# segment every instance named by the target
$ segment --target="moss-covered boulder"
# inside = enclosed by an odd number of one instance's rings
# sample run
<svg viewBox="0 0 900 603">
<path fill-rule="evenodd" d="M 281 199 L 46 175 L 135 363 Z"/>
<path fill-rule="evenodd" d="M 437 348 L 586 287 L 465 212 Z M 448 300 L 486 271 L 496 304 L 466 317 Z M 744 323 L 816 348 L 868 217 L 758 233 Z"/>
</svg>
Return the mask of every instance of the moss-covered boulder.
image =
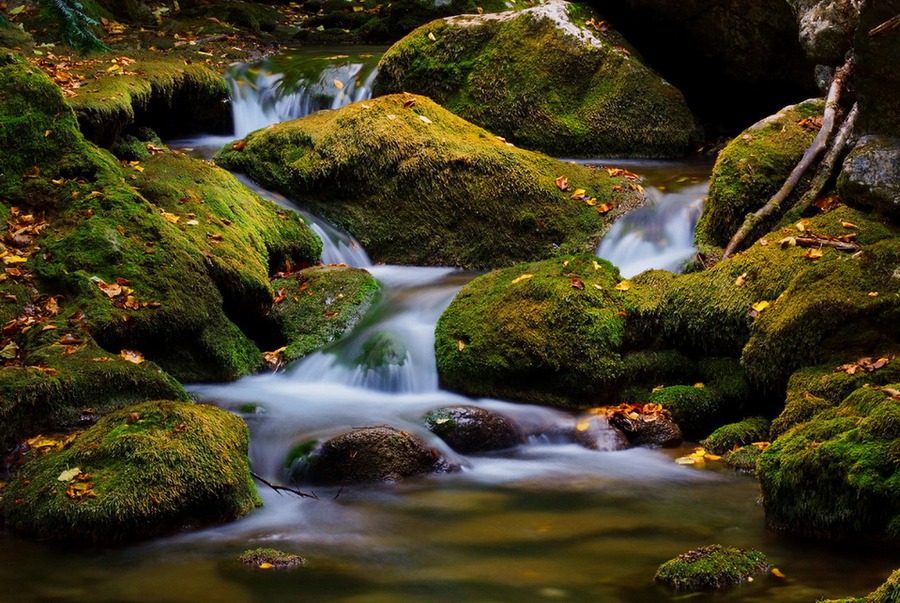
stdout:
<svg viewBox="0 0 900 603">
<path fill-rule="evenodd" d="M 756 575 L 766 572 L 770 566 L 764 553 L 751 549 L 732 548 L 714 544 L 684 553 L 660 566 L 654 578 L 656 582 L 678 590 L 694 592 L 716 590 L 741 584 Z"/>
<path fill-rule="evenodd" d="M 772 442 L 759 458 L 757 465 L 767 522 L 775 529 L 810 536 L 827 538 L 884 537 L 895 539 L 900 535 L 900 404 L 897 383 L 886 387 L 863 387 L 850 394 L 839 406 L 823 410 L 807 422 L 796 425 Z"/>
<path fill-rule="evenodd" d="M 447 471 L 454 469 L 435 449 L 431 448 L 421 439 L 404 431 L 388 426 L 371 426 L 350 431 L 315 445 L 307 454 L 303 454 L 293 462 L 292 474 L 295 481 L 316 484 L 345 484 L 350 483 L 395 481 L 414 476 Z"/>
<path fill-rule="evenodd" d="M 304 269 L 272 282 L 277 302 L 272 309 L 271 316 L 276 332 L 288 342 L 282 356 L 284 362 L 290 362 L 307 355 L 334 340 L 357 323 L 379 294 L 379 284 L 371 274 L 362 269 L 343 266 L 317 266 Z"/>
<path fill-rule="evenodd" d="M 423 421 L 427 429 L 439 437 L 455 451 L 464 454 L 484 452 L 514 447 L 524 442 L 523 434 L 516 424 L 504 415 L 474 406 L 457 406 L 437 409 L 426 414 Z"/>
<path fill-rule="evenodd" d="M 180 402 L 157 401 L 140 404 L 109 414 L 63 449 L 49 452 L 26 463 L 3 491 L 2 505 L 6 526 L 13 530 L 50 539 L 84 542 L 127 540 L 179 529 L 188 524 L 229 520 L 242 516 L 261 503 L 250 475 L 247 451 L 249 435 L 245 424 L 237 416 L 214 407 Z"/>
<path fill-rule="evenodd" d="M 608 262 L 586 255 L 563 257 L 494 271 L 472 281 L 460 291 L 440 318 L 436 328 L 436 353 L 439 376 L 443 386 L 466 394 L 564 406 L 597 406 L 614 401 L 625 381 L 620 351 L 626 325 L 625 310 L 625 292 L 615 289 L 620 282 L 618 271 Z"/>
<path fill-rule="evenodd" d="M 617 155 L 665 157 L 685 155 L 697 135 L 694 120 L 680 92 L 644 65 L 614 29 L 585 24 L 591 11 L 557 0 L 552 0 L 531 9 L 496 14 L 464 15 L 435 21 L 417 29 L 390 48 L 381 59 L 374 89 L 376 94 L 406 91 L 428 96 L 452 112 L 521 146 L 557 156 L 613 156 Z"/>
<path fill-rule="evenodd" d="M 307 559 L 299 555 L 286 552 L 271 548 L 257 548 L 255 549 L 247 550 L 238 557 L 238 561 L 245 566 L 261 569 L 269 569 L 276 568 L 281 569 L 303 567 L 308 563 Z"/>
<path fill-rule="evenodd" d="M 758 445 L 752 444 L 746 445 L 734 450 L 729 451 L 724 454 L 723 460 L 728 466 L 737 471 L 755 475 L 756 471 L 757 461 L 767 444 L 758 443 Z"/>
<path fill-rule="evenodd" d="M 818 129 L 816 118 L 820 118 L 824 110 L 824 101 L 810 100 L 783 109 L 777 113 L 756 123 L 744 131 L 720 152 L 711 176 L 707 202 L 697 227 L 698 241 L 724 247 L 742 224 L 746 214 L 754 212 L 761 207 L 779 190 L 814 138 Z"/>
<path fill-rule="evenodd" d="M 733 449 L 740 448 L 755 442 L 760 442 L 768 439 L 770 423 L 765 417 L 751 417 L 739 422 L 725 425 L 717 429 L 700 443 L 707 451 L 720 456 Z"/>
<path fill-rule="evenodd" d="M 638 204 L 642 196 L 631 181 L 609 175 L 606 170 L 590 169 L 512 147 L 491 134 L 460 119 L 423 96 L 390 95 L 262 129 L 218 152 L 217 163 L 245 173 L 265 186 L 308 204 L 312 210 L 354 235 L 376 261 L 404 264 L 453 265 L 472 268 L 485 268 L 548 257 L 562 250 L 585 251 L 595 245 L 601 233 L 621 212 Z"/>
</svg>

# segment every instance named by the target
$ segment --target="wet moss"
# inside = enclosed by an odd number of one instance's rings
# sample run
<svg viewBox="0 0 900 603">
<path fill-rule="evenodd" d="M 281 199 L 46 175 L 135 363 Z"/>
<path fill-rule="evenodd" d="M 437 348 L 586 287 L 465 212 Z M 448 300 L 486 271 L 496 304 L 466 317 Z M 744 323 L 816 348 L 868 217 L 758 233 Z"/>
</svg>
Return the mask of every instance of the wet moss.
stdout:
<svg viewBox="0 0 900 603">
<path fill-rule="evenodd" d="M 252 133 L 238 149 L 227 146 L 216 157 L 221 165 L 244 172 L 267 187 L 308 203 L 312 210 L 356 236 L 375 260 L 401 264 L 454 265 L 471 268 L 488 268 L 553 256 L 561 252 L 587 251 L 595 245 L 601 233 L 621 212 L 638 204 L 643 197 L 622 178 L 611 178 L 605 171 L 578 166 L 506 145 L 493 135 L 458 118 L 422 96 L 393 95 L 353 104 L 335 111 L 322 112 Z M 583 188 L 596 204 L 612 201 L 617 207 L 604 216 L 584 200 L 570 199 L 573 193 L 560 191 L 555 180 L 564 175 L 572 188 Z"/>
<path fill-rule="evenodd" d="M 900 599 L 900 570 L 895 570 L 883 584 L 877 589 L 866 597 L 865 601 L 868 603 L 891 603 Z"/>
<path fill-rule="evenodd" d="M 804 121 L 820 117 L 824 110 L 824 100 L 810 100 L 783 109 L 778 113 L 755 124 L 736 137 L 719 155 L 710 180 L 707 202 L 697 228 L 697 241 L 724 247 L 741 225 L 746 214 L 754 212 L 761 207 L 778 191 L 817 133 L 816 126 L 805 125 Z"/>
<path fill-rule="evenodd" d="M 896 539 L 900 533 L 900 408 L 891 393 L 899 386 L 895 384 L 886 390 L 876 387 L 863 387 L 850 394 L 839 406 L 823 410 L 807 422 L 795 426 L 773 441 L 760 457 L 757 465 L 767 520 L 774 529 L 822 538 L 878 537 Z"/>
<path fill-rule="evenodd" d="M 358 322 L 380 293 L 379 284 L 370 273 L 362 269 L 339 266 L 321 266 L 304 269 L 292 277 L 274 280 L 272 285 L 285 299 L 272 308 L 271 318 L 279 335 L 287 342 L 287 348 L 283 353 L 284 362 L 290 362 L 307 355 L 336 339 Z"/>
<path fill-rule="evenodd" d="M 757 461 L 763 450 L 758 446 L 750 445 L 746 445 L 735 450 L 727 452 L 723 457 L 724 462 L 733 469 L 755 475 L 756 469 Z"/>
<path fill-rule="evenodd" d="M 591 10 L 583 5 L 573 12 L 569 3 L 551 3 L 528 10 L 491 15 L 453 17 L 428 23 L 395 44 L 382 58 L 375 84 L 376 95 L 404 91 L 426 95 L 458 115 L 520 145 L 556 156 L 680 156 L 686 152 L 696 136 L 696 125 L 680 92 L 642 64 L 612 27 L 599 32 L 585 28 L 584 20 Z"/>
<path fill-rule="evenodd" d="M 705 449 L 714 454 L 721 455 L 735 448 L 739 448 L 755 442 L 764 441 L 768 439 L 770 423 L 765 417 L 751 417 L 737 423 L 728 424 L 718 428 L 707 438 L 699 442 Z"/>
<path fill-rule="evenodd" d="M 282 568 L 301 567 L 307 565 L 307 560 L 303 557 L 299 555 L 288 553 L 272 548 L 256 548 L 258 549 L 247 550 L 239 556 L 238 561 L 246 566 L 266 569 L 273 568 Z"/>
<path fill-rule="evenodd" d="M 738 585 L 755 575 L 765 572 L 770 566 L 764 553 L 751 549 L 745 549 L 715 545 L 709 545 L 683 554 L 661 565 L 654 578 L 655 581 L 677 590 L 693 592 L 715 590 Z"/>
<path fill-rule="evenodd" d="M 177 529 L 189 523 L 227 520 L 242 516 L 261 503 L 250 475 L 247 455 L 248 431 L 242 420 L 227 412 L 213 407 L 179 402 L 158 401 L 140 404 L 109 414 L 93 427 L 78 436 L 72 444 L 61 450 L 50 452 L 27 463 L 4 490 L 2 502 L 6 527 L 43 538 L 86 543 L 135 539 Z"/>
<path fill-rule="evenodd" d="M 620 354 L 626 323 L 622 314 L 624 294 L 614 288 L 620 280 L 617 270 L 607 262 L 587 254 L 537 262 L 491 272 L 472 281 L 462 289 L 441 317 L 436 328 L 436 354 L 440 381 L 444 387 L 474 396 L 484 396 L 564 406 L 589 406 L 614 401 L 625 383 L 624 365 Z"/>
</svg>

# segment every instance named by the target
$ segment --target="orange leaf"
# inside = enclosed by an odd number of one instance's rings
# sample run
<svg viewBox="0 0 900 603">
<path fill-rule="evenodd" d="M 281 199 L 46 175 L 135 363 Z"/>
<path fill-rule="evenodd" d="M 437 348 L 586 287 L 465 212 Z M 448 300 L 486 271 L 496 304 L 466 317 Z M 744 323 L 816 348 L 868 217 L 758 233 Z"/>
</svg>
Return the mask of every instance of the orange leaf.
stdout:
<svg viewBox="0 0 900 603">
<path fill-rule="evenodd" d="M 121 350 L 119 355 L 124 359 L 129 362 L 136 364 L 140 364 L 144 362 L 144 358 L 142 354 L 138 351 L 130 350 Z"/>
</svg>

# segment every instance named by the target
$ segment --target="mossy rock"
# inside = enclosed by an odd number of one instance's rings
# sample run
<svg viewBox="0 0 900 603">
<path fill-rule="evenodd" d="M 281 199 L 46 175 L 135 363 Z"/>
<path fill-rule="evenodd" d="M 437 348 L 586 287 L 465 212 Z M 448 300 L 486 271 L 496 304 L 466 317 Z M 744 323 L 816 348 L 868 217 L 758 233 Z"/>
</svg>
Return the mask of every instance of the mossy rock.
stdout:
<svg viewBox="0 0 900 603">
<path fill-rule="evenodd" d="M 200 7 L 187 9 L 183 14 L 184 17 L 195 17 L 207 20 L 217 19 L 258 33 L 263 32 L 272 32 L 284 17 L 279 10 L 267 4 L 248 2 L 237 0 L 224 0 Z"/>
<path fill-rule="evenodd" d="M 699 443 L 708 451 L 717 455 L 721 455 L 734 449 L 753 443 L 767 440 L 771 423 L 765 417 L 751 417 L 739 422 L 725 425 L 716 430 Z"/>
<path fill-rule="evenodd" d="M 683 439 L 682 431 L 674 419 L 669 415 L 660 413 L 651 417 L 641 417 L 633 420 L 617 412 L 609 420 L 609 425 L 625 434 L 629 443 L 635 446 L 658 447 L 670 447 L 680 445 Z"/>
<path fill-rule="evenodd" d="M 867 603 L 891 603 L 900 600 L 900 570 L 895 570 L 881 586 L 873 592 L 868 595 L 865 599 Z"/>
<path fill-rule="evenodd" d="M 723 457 L 723 461 L 730 467 L 738 471 L 755 475 L 756 471 L 757 461 L 763 450 L 760 446 L 751 445 L 747 445 L 734 450 L 726 452 Z"/>
<path fill-rule="evenodd" d="M 596 406 L 617 398 L 625 380 L 620 350 L 626 325 L 624 314 L 624 292 L 615 290 L 620 278 L 617 270 L 607 262 L 588 255 L 562 257 L 494 271 L 472 281 L 460 291 L 439 319 L 436 329 L 436 355 L 440 382 L 446 388 L 472 396 L 480 396 L 572 407 Z"/>
<path fill-rule="evenodd" d="M 812 537 L 837 539 L 861 537 L 882 537 L 896 540 L 900 533 L 900 406 L 893 394 L 900 385 L 894 384 L 886 388 L 863 387 L 850 394 L 839 406 L 823 410 L 807 422 L 795 426 L 772 442 L 759 458 L 757 465 L 767 522 L 775 529 Z"/>
<path fill-rule="evenodd" d="M 287 343 L 283 356 L 285 362 L 290 362 L 307 355 L 334 340 L 357 323 L 379 295 L 380 286 L 373 276 L 363 269 L 340 266 L 318 266 L 304 269 L 288 277 L 274 280 L 272 286 L 283 300 L 274 306 L 270 315 L 277 331 Z"/>
<path fill-rule="evenodd" d="M 493 451 L 514 447 L 524 442 L 524 438 L 519 428 L 512 420 L 498 413 L 474 406 L 444 407 L 427 413 L 423 419 L 426 428 L 447 443 L 454 451 L 465 454 Z"/>
<path fill-rule="evenodd" d="M 759 121 L 740 134 L 720 152 L 711 177 L 707 201 L 697 227 L 697 238 L 700 242 L 724 247 L 742 224 L 746 215 L 759 209 L 779 190 L 817 133 L 817 127 L 808 121 L 822 116 L 825 103 L 821 100 L 810 100 L 784 108 L 776 114 Z"/>
<path fill-rule="evenodd" d="M 752 577 L 768 570 L 769 564 L 765 555 L 759 551 L 718 545 L 710 545 L 684 553 L 660 566 L 654 578 L 656 582 L 678 590 L 694 592 L 715 590 L 738 585 Z"/>
<path fill-rule="evenodd" d="M 395 481 L 419 475 L 449 471 L 454 468 L 434 449 L 429 448 L 423 440 L 406 432 L 387 426 L 372 426 L 353 430 L 320 443 L 306 455 L 301 455 L 300 462 L 294 467 L 293 478 L 300 482 L 319 484 L 338 484 Z"/>
<path fill-rule="evenodd" d="M 258 549 L 247 550 L 239 556 L 238 561 L 246 566 L 263 569 L 280 568 L 293 568 L 306 566 L 308 562 L 305 558 L 299 555 L 285 552 L 271 548 L 256 548 Z"/>
<path fill-rule="evenodd" d="M 205 523 L 229 520 L 242 516 L 261 503 L 250 475 L 247 449 L 249 437 L 246 425 L 237 416 L 214 407 L 181 402 L 158 401 L 139 404 L 109 414 L 63 449 L 46 453 L 26 463 L 4 490 L 2 501 L 6 527 L 43 538 L 87 543 L 136 539 L 175 530 L 194 522 Z"/>
<path fill-rule="evenodd" d="M 585 26 L 591 10 L 555 0 L 529 9 L 495 14 L 455 16 L 421 26 L 390 48 L 383 56 L 374 87 L 376 95 L 406 91 L 428 96 L 454 113 L 522 146 L 557 156 L 639 156 L 668 157 L 685 155 L 697 135 L 696 124 L 680 92 L 642 64 L 620 35 L 609 26 L 600 31 Z"/>
<path fill-rule="evenodd" d="M 561 252 L 591 250 L 607 226 L 624 211 L 641 203 L 642 195 L 623 178 L 609 176 L 605 170 L 591 169 L 512 147 L 486 131 L 460 119 L 423 96 L 391 95 L 312 115 L 252 133 L 239 144 L 226 146 L 216 157 L 219 164 L 245 173 L 265 186 L 308 204 L 312 210 L 354 235 L 376 261 L 401 264 L 448 265 L 484 269 L 553 256 Z M 559 177 L 567 177 L 570 189 L 584 189 L 587 200 L 572 199 L 574 190 L 561 191 L 556 182 Z M 607 202 L 617 205 L 610 213 L 600 214 L 595 206 Z"/>
</svg>

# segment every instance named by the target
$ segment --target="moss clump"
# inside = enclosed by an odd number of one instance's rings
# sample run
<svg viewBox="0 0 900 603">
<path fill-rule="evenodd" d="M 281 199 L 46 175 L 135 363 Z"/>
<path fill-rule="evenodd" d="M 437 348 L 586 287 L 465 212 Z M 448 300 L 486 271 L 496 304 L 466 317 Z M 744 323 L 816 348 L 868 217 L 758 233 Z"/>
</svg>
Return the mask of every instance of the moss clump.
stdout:
<svg viewBox="0 0 900 603">
<path fill-rule="evenodd" d="M 520 145 L 558 156 L 680 156 L 687 152 L 696 134 L 695 122 L 680 92 L 646 67 L 624 46 L 625 42 L 611 27 L 603 31 L 588 29 L 569 15 L 570 3 L 552 2 L 526 10 L 492 15 L 458 16 L 425 24 L 391 47 L 381 60 L 375 87 L 376 94 L 408 91 L 428 96 L 454 113 Z"/>
<path fill-rule="evenodd" d="M 356 236 L 375 260 L 401 264 L 453 265 L 472 268 L 484 268 L 549 257 L 561 251 L 587 251 L 619 213 L 638 204 L 643 197 L 622 178 L 611 178 L 607 172 L 561 162 L 542 155 L 508 146 L 491 134 L 456 117 L 423 96 L 391 95 L 312 115 L 251 133 L 241 145 L 225 147 L 216 158 L 221 165 L 244 172 L 267 187 L 308 203 L 314 211 Z M 567 177 L 570 188 L 582 188 L 591 199 L 577 200 L 557 186 L 557 177 Z M 606 202 L 617 204 L 615 210 L 600 215 L 594 205 Z"/>
<path fill-rule="evenodd" d="M 258 549 L 247 550 L 238 557 L 238 561 L 246 566 L 266 569 L 273 568 L 284 568 L 301 567 L 307 565 L 307 560 L 303 557 L 299 555 L 284 552 L 276 549 L 268 548 L 256 548 Z"/>
<path fill-rule="evenodd" d="M 756 475 L 756 469 L 757 461 L 763 450 L 763 447 L 750 444 L 726 453 L 723 458 L 724 462 L 733 469 Z"/>
<path fill-rule="evenodd" d="M 824 101 L 811 100 L 784 108 L 780 112 L 753 125 L 732 141 L 719 155 L 711 177 L 707 202 L 697 228 L 697 239 L 704 243 L 725 246 L 741 225 L 746 214 L 756 211 L 778 191 L 817 133 L 817 128 L 808 121 L 823 115 Z"/>
<path fill-rule="evenodd" d="M 284 361 L 289 362 L 307 355 L 334 340 L 357 323 L 379 294 L 380 288 L 373 276 L 365 270 L 340 266 L 321 266 L 304 269 L 289 277 L 273 280 L 272 285 L 283 300 L 273 307 L 270 317 L 275 324 L 278 332 L 288 343 L 283 355 Z"/>
<path fill-rule="evenodd" d="M 769 567 L 766 555 L 756 550 L 722 546 L 713 544 L 684 553 L 660 566 L 654 578 L 655 581 L 678 590 L 695 592 L 721 589 L 730 586 L 738 585 L 754 575 L 765 572 Z"/>
<path fill-rule="evenodd" d="M 245 423 L 235 416 L 214 407 L 177 402 L 158 401 L 140 404 L 109 414 L 64 449 L 48 453 L 27 463 L 4 490 L 2 503 L 7 528 L 44 538 L 85 542 L 123 540 L 149 536 L 179 528 L 187 523 L 227 520 L 242 516 L 261 503 L 250 475 L 247 455 L 248 433 Z"/>
<path fill-rule="evenodd" d="M 896 570 L 891 575 L 880 587 L 870 594 L 865 599 L 867 603 L 891 603 L 900 599 L 900 570 Z"/>
<path fill-rule="evenodd" d="M 765 417 L 752 417 L 736 423 L 725 425 L 717 429 L 707 438 L 699 442 L 705 449 L 714 454 L 721 455 L 735 448 L 739 448 L 752 443 L 767 440 L 770 424 Z"/>
<path fill-rule="evenodd" d="M 850 395 L 837 407 L 824 410 L 807 422 L 797 425 L 776 439 L 761 455 L 757 465 L 767 522 L 776 529 L 817 537 L 844 538 L 859 536 L 884 536 L 896 539 L 900 533 L 900 406 L 891 393 L 899 386 L 895 384 L 888 388 L 862 387 Z"/>
<path fill-rule="evenodd" d="M 474 396 L 494 397 L 564 406 L 588 406 L 613 401 L 622 388 L 625 378 L 620 352 L 626 324 L 623 312 L 623 293 L 614 289 L 620 281 L 618 271 L 606 261 L 584 255 L 565 257 L 498 270 L 477 278 L 464 287 L 441 316 L 436 329 L 436 354 L 440 381 L 444 387 Z"/>
</svg>

